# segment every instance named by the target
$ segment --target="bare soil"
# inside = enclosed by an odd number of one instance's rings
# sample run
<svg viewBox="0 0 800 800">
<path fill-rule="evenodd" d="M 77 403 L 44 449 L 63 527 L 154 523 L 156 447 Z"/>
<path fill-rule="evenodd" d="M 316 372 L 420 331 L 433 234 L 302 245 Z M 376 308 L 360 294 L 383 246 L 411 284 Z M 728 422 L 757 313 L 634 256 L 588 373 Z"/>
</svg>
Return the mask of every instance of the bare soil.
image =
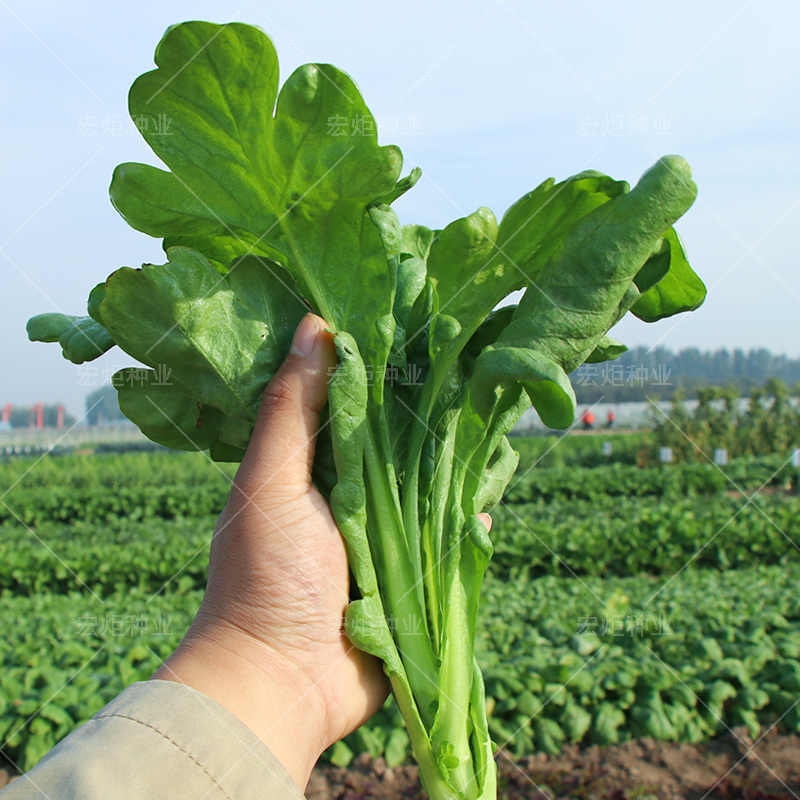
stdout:
<svg viewBox="0 0 800 800">
<path fill-rule="evenodd" d="M 736 728 L 733 735 L 699 745 L 659 742 L 649 739 L 641 739 L 610 747 L 566 747 L 557 757 L 542 754 L 515 760 L 502 751 L 497 755 L 500 800 L 800 800 L 800 736 L 769 733 L 754 747 L 744 728 Z M 306 791 L 307 800 L 362 800 L 398 798 L 423 800 L 427 797 L 420 786 L 417 768 L 413 766 L 389 768 L 382 758 L 373 759 L 362 753 L 348 768 L 320 764 L 314 771 Z M 14 777 L 0 768 L 0 789 Z"/>
<path fill-rule="evenodd" d="M 587 748 L 567 747 L 557 757 L 541 754 L 515 761 L 502 752 L 497 755 L 499 796 L 504 800 L 798 800 L 800 796 L 800 736 L 768 734 L 754 749 L 745 728 L 737 729 L 734 735 L 700 745 L 660 742 L 644 739 L 604 748 L 593 746 Z M 324 764 L 316 768 L 306 791 L 308 800 L 358 800 L 370 798 L 426 798 L 419 783 L 417 767 L 388 768 L 383 760 L 361 755 L 346 769 Z"/>
</svg>

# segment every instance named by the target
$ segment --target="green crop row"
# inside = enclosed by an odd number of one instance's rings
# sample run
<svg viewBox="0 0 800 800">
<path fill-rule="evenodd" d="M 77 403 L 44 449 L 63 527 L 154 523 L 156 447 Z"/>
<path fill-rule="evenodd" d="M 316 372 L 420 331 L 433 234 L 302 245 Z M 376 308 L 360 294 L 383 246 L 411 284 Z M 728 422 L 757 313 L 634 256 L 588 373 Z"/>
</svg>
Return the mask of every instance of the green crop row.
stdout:
<svg viewBox="0 0 800 800">
<path fill-rule="evenodd" d="M 721 468 L 709 463 L 690 463 L 678 466 L 666 465 L 642 468 L 618 463 L 588 469 L 581 467 L 524 467 L 521 461 L 517 474 L 510 483 L 504 499 L 512 503 L 576 499 L 595 499 L 603 496 L 616 497 L 634 497 L 655 496 L 678 498 L 693 495 L 711 495 L 729 491 L 753 491 L 765 486 L 783 487 L 796 484 L 797 471 L 780 455 L 747 459 L 738 459 Z"/>
<path fill-rule="evenodd" d="M 64 485 L 56 485 L 49 488 L 16 487 L 0 506 L 0 522 L 17 521 L 29 526 L 36 526 L 49 522 L 71 523 L 78 521 L 101 523 L 111 523 L 118 519 L 143 520 L 156 518 L 169 520 L 184 517 L 200 517 L 219 513 L 227 500 L 231 485 L 217 481 L 206 484 L 193 484 L 179 474 L 171 483 L 161 485 L 135 484 L 113 488 L 97 487 L 75 488 Z"/>
<path fill-rule="evenodd" d="M 691 464 L 678 469 L 666 467 L 653 467 L 642 469 L 632 465 L 614 464 L 589 469 L 578 467 L 557 467 L 542 469 L 536 467 L 513 478 L 504 497 L 506 502 L 519 503 L 556 500 L 591 499 L 603 496 L 618 497 L 636 497 L 649 496 L 678 497 L 693 494 L 707 495 L 725 491 L 728 484 L 723 474 L 709 465 Z"/>
<path fill-rule="evenodd" d="M 800 563 L 800 497 L 779 495 L 759 496 L 749 503 L 746 498 L 719 495 L 711 498 L 701 496 L 682 499 L 599 497 L 594 500 L 499 505 L 492 510 L 495 552 L 489 567 L 493 574 L 516 578 L 528 578 L 546 575 L 592 574 L 597 575 L 635 575 L 642 572 L 658 574 L 675 572 L 687 564 L 724 569 L 761 564 Z"/>
<path fill-rule="evenodd" d="M 0 465 L 0 485 L 9 489 L 0 506 L 0 522 L 17 521 L 33 527 L 48 522 L 72 523 L 78 521 L 109 524 L 119 519 L 139 520 L 205 516 L 219 513 L 226 502 L 233 472 L 229 464 L 222 470 L 196 454 L 175 455 L 156 452 L 92 457 L 43 458 L 39 463 L 27 462 Z M 751 492 L 765 485 L 779 487 L 797 484 L 797 472 L 782 456 L 737 459 L 721 470 L 707 463 L 643 468 L 619 463 L 601 465 L 592 469 L 566 466 L 546 467 L 521 459 L 517 475 L 511 482 L 505 500 L 512 503 L 621 497 L 712 495 L 739 489 Z M 524 451 L 525 440 L 513 440 Z"/>
<path fill-rule="evenodd" d="M 27 771 L 59 741 L 92 716 L 129 684 L 148 678 L 174 649 L 197 610 L 202 596 L 202 591 L 149 600 L 147 593 L 125 590 L 103 603 L 86 594 L 72 593 L 68 595 L 43 594 L 32 597 L 12 597 L 4 593 L 0 615 L 4 635 L 0 648 L 0 748 L 20 770 Z"/>
<path fill-rule="evenodd" d="M 134 522 L 124 519 L 105 524 L 81 522 L 66 526 L 48 522 L 32 531 L 19 524 L 0 525 L 0 589 L 17 596 L 76 591 L 92 592 L 100 598 L 130 586 L 152 593 L 162 590 L 170 592 L 204 588 L 207 576 L 208 553 L 215 517 L 168 520 L 159 519 Z"/>
<path fill-rule="evenodd" d="M 119 519 L 141 520 L 155 518 L 170 519 L 219 513 L 226 502 L 234 470 L 231 465 L 214 464 L 200 453 L 148 452 L 86 456 L 42 457 L 38 459 L 13 460 L 0 464 L 0 487 L 4 499 L 0 507 L 0 522 L 17 521 L 33 527 L 49 521 L 69 523 L 79 520 L 106 523 Z"/>
<path fill-rule="evenodd" d="M 636 465 L 644 446 L 646 450 L 649 437 L 647 432 L 635 433 L 621 433 L 610 432 L 591 435 L 570 435 L 556 434 L 529 436 L 511 436 L 510 442 L 520 455 L 520 464 L 526 467 L 536 462 L 540 468 L 567 466 L 582 467 L 595 467 L 613 463 Z M 603 452 L 603 446 L 606 442 L 612 444 L 612 451 L 609 455 Z"/>
<path fill-rule="evenodd" d="M 800 567 L 761 567 L 724 573 L 709 571 L 685 572 L 673 579 L 645 577 L 606 580 L 544 579 L 524 584 L 490 580 L 486 595 L 488 608 L 479 637 L 479 657 L 485 669 L 487 697 L 494 699 L 490 724 L 495 739 L 519 755 L 537 749 L 555 753 L 564 742 L 608 744 L 638 737 L 697 742 L 724 732 L 727 726 L 747 725 L 754 739 L 761 727 L 781 720 L 782 729 L 800 731 L 800 600 L 795 593 Z"/>
<path fill-rule="evenodd" d="M 748 725 L 754 737 L 759 727 L 780 720 L 782 729 L 800 732 L 800 600 L 795 593 L 800 567 L 760 567 L 724 573 L 687 570 L 675 578 L 545 578 L 531 582 L 489 578 L 479 620 L 478 657 L 485 673 L 489 721 L 495 742 L 520 755 L 537 749 L 555 753 L 565 742 L 607 744 L 640 736 L 697 742 L 725 731 L 725 726 Z M 0 618 L 5 634 L 0 645 L 0 748 L 23 769 L 29 769 L 53 744 L 91 716 L 130 683 L 148 678 L 176 645 L 198 607 L 202 593 L 195 591 L 151 599 L 140 590 L 125 590 L 100 602 L 85 594 L 3 597 Z M 402 720 L 390 701 L 374 719 L 326 753 L 326 758 L 345 765 L 356 751 L 385 756 L 390 763 L 401 763 L 410 753 Z"/>
<path fill-rule="evenodd" d="M 102 487 L 110 489 L 134 485 L 160 486 L 166 483 L 191 483 L 202 484 L 219 481 L 227 483 L 226 476 L 232 477 L 236 466 L 211 462 L 205 454 L 161 450 L 149 452 L 114 453 L 90 455 L 45 456 L 36 458 L 17 458 L 0 462 L 0 484 L 4 491 L 16 483 L 29 488 L 49 488 L 55 486 L 68 486 L 74 489 L 98 489 Z"/>
<path fill-rule="evenodd" d="M 601 575 L 670 574 L 687 564 L 722 569 L 760 564 L 800 563 L 800 497 L 779 495 L 758 497 L 748 504 L 743 497 L 696 496 L 683 499 L 602 497 L 596 499 L 500 505 L 492 509 L 494 550 L 489 572 L 496 576 L 517 579 L 554 575 Z M 214 526 L 214 514 L 173 520 L 114 518 L 105 523 L 76 521 L 67 525 L 47 522 L 31 530 L 17 523 L 0 524 L 0 589 L 17 595 L 90 590 L 101 597 L 130 586 L 149 592 L 200 589 L 205 585 L 209 545 Z"/>
<path fill-rule="evenodd" d="M 0 464 L 0 486 L 8 490 L 0 507 L 0 522 L 15 521 L 34 527 L 49 522 L 73 523 L 79 521 L 108 524 L 120 519 L 139 520 L 202 517 L 220 512 L 227 499 L 234 468 L 212 464 L 199 454 L 176 454 L 155 452 L 87 457 L 75 456 Z M 654 497 L 675 498 L 690 495 L 713 495 L 739 488 L 749 492 L 765 486 L 797 485 L 797 472 L 780 455 L 736 460 L 720 470 L 707 463 L 644 468 L 618 463 L 601 465 L 592 469 L 570 466 L 543 467 L 529 458 L 521 458 L 519 469 L 506 494 L 505 502 L 518 503 L 558 500 L 593 500 L 605 497 Z M 514 438 L 513 442 L 524 454 L 531 440 Z"/>
<path fill-rule="evenodd" d="M 671 446 L 676 462 L 698 460 L 698 448 L 710 453 L 714 448 L 724 448 L 732 455 L 755 455 L 790 452 L 799 445 L 800 409 L 791 398 L 792 392 L 780 379 L 772 378 L 762 387 L 756 387 L 751 391 L 747 402 L 742 403 L 739 388 L 715 386 L 697 389 L 698 404 L 691 414 L 683 404 L 684 398 L 679 394 L 673 395 L 671 408 L 667 414 L 654 419 L 653 444 L 649 457 L 655 461 L 658 446 Z"/>
</svg>

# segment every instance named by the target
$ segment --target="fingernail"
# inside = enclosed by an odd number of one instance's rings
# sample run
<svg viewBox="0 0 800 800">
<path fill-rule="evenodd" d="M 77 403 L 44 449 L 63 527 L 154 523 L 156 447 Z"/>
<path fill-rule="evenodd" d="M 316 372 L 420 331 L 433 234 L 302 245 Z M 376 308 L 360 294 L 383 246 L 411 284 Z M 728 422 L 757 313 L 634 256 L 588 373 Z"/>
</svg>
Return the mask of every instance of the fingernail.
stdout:
<svg viewBox="0 0 800 800">
<path fill-rule="evenodd" d="M 313 315 L 309 313 L 304 316 L 298 326 L 294 335 L 290 349 L 292 353 L 304 358 L 309 356 L 313 349 L 315 344 L 318 332 L 318 327 Z"/>
</svg>

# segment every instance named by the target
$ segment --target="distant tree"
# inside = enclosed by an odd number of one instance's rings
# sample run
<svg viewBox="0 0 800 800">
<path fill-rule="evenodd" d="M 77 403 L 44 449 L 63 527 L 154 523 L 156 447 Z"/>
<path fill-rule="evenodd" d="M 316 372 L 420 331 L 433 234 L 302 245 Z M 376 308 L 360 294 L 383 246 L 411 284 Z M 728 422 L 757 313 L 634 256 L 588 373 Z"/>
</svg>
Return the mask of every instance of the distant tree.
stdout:
<svg viewBox="0 0 800 800">
<path fill-rule="evenodd" d="M 773 358 L 768 350 L 762 348 L 757 350 L 751 350 L 748 356 L 749 365 L 748 374 L 760 381 L 764 381 L 771 376 L 773 365 Z"/>
<path fill-rule="evenodd" d="M 87 395 L 86 404 L 87 411 L 86 420 L 88 424 L 93 425 L 125 419 L 118 402 L 118 393 L 112 385 L 104 385 Z"/>
<path fill-rule="evenodd" d="M 671 398 L 678 389 L 688 397 L 696 398 L 700 389 L 713 385 L 733 387 L 746 394 L 758 387 L 763 387 L 769 379 L 776 378 L 793 388 L 800 382 L 800 359 L 792 359 L 784 355 L 774 355 L 764 348 L 747 351 L 738 348 L 732 352 L 723 348 L 713 352 L 690 347 L 675 353 L 663 347 L 649 349 L 641 346 L 632 348 L 613 361 L 604 364 L 584 365 L 572 375 L 577 401 L 581 403 L 593 403 L 601 400 L 611 403 L 638 401 L 656 397 L 662 400 Z"/>
<path fill-rule="evenodd" d="M 733 356 L 733 374 L 737 377 L 744 377 L 747 373 L 747 364 L 745 352 L 741 349 L 735 349 Z"/>
<path fill-rule="evenodd" d="M 787 454 L 797 443 L 797 436 L 800 429 L 800 409 L 791 400 L 791 390 L 781 379 L 769 378 L 764 385 L 752 388 L 746 403 L 739 403 L 740 393 L 736 387 L 708 386 L 697 390 L 698 405 L 690 414 L 681 401 L 685 398 L 678 390 L 672 397 L 673 407 L 668 419 L 656 419 L 654 429 L 655 445 L 642 455 L 642 462 L 655 463 L 659 446 L 671 446 L 676 461 L 697 461 L 704 464 L 716 448 L 723 448 L 733 457 L 744 455 L 756 456 L 777 453 Z"/>
<path fill-rule="evenodd" d="M 30 406 L 13 406 L 11 411 L 10 420 L 11 425 L 15 428 L 25 428 L 30 426 L 32 417 L 35 426 L 36 422 L 36 411 L 32 412 Z M 43 424 L 47 427 L 56 427 L 58 419 L 58 404 L 43 405 Z M 63 426 L 69 426 L 75 424 L 75 418 L 65 410 L 63 418 Z"/>
<path fill-rule="evenodd" d="M 726 349 L 720 349 L 713 354 L 713 365 L 711 375 L 714 381 L 725 381 L 733 375 L 733 364 L 731 355 Z"/>
</svg>

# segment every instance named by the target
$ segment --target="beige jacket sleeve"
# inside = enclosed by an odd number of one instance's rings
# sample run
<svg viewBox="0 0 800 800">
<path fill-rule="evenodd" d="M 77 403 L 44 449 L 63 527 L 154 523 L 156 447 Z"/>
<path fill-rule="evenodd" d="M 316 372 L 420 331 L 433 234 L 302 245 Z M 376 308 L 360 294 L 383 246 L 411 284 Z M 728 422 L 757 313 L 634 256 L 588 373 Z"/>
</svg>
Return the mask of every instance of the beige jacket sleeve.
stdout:
<svg viewBox="0 0 800 800">
<path fill-rule="evenodd" d="M 303 800 L 303 794 L 285 769 L 248 727 L 219 704 L 196 690 L 174 682 L 156 680 L 133 684 L 49 752 L 30 772 L 14 781 L 0 792 L 0 800 L 112 800 L 176 799 L 237 800 Z"/>
</svg>

